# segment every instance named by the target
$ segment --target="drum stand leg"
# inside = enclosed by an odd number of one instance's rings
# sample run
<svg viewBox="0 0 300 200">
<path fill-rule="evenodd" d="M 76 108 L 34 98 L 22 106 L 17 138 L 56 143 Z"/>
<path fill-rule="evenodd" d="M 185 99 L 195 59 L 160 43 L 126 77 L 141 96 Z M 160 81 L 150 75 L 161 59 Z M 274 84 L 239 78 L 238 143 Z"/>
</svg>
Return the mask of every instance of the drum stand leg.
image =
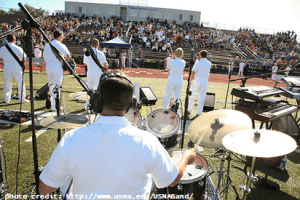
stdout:
<svg viewBox="0 0 300 200">
<path fill-rule="evenodd" d="M 232 182 L 229 176 L 229 171 L 231 156 L 230 158 L 231 153 L 229 151 L 229 154 L 227 158 L 226 159 L 226 155 L 227 151 L 223 150 L 222 154 L 220 158 L 221 162 L 220 169 L 216 170 L 215 170 L 208 175 L 207 177 L 208 177 L 214 173 L 217 172 L 219 173 L 218 178 L 217 185 L 215 189 L 212 193 L 213 193 L 215 199 L 217 199 L 226 189 L 226 193 L 225 200 L 227 199 L 228 187 L 231 186 L 234 191 L 236 195 L 236 199 L 239 199 L 239 197 L 238 193 L 236 189 L 232 183 Z M 221 190 L 222 185 L 221 184 L 223 180 L 224 166 L 225 159 L 226 160 L 228 160 L 228 165 L 226 181 L 226 185 Z"/>
<path fill-rule="evenodd" d="M 253 173 L 256 160 L 256 157 L 253 157 L 251 165 L 250 172 L 247 173 L 247 180 L 246 185 L 242 186 L 241 184 L 240 189 L 243 190 L 243 200 L 246 200 L 248 195 L 250 194 L 251 190 L 250 185 L 254 177 Z"/>
</svg>

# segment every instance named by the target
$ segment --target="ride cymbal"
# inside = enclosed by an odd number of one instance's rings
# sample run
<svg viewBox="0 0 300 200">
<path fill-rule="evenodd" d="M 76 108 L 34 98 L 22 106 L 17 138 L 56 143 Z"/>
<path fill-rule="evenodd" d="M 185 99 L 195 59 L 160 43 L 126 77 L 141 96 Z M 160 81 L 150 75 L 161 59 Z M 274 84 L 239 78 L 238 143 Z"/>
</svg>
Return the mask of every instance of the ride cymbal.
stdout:
<svg viewBox="0 0 300 200">
<path fill-rule="evenodd" d="M 226 109 L 222 109 L 220 110 L 216 110 L 201 114 L 201 115 L 191 122 L 188 128 L 188 135 L 192 141 L 197 145 L 208 148 L 223 148 L 222 140 L 224 136 L 228 134 L 239 130 L 250 129 L 252 128 L 252 122 L 248 115 L 242 112 L 234 110 Z"/>
<path fill-rule="evenodd" d="M 88 96 L 87 92 L 74 92 L 76 93 L 72 93 L 69 95 L 72 99 L 81 101 L 85 101 L 89 100 L 89 96 Z"/>
<path fill-rule="evenodd" d="M 223 138 L 222 142 L 225 148 L 233 152 L 244 155 L 254 157 L 259 157 L 268 158 L 281 156 L 286 155 L 290 153 L 296 149 L 297 145 L 295 140 L 290 136 L 284 133 L 278 132 L 279 131 L 268 130 L 258 129 L 260 130 L 250 129 L 248 130 L 242 130 L 231 133 L 227 135 Z"/>
<path fill-rule="evenodd" d="M 84 125 L 88 122 L 88 120 L 85 116 L 81 115 L 71 114 L 66 114 L 68 115 L 53 116 L 45 118 L 40 121 L 40 125 L 44 127 L 57 129 L 74 128 L 80 127 Z"/>
</svg>

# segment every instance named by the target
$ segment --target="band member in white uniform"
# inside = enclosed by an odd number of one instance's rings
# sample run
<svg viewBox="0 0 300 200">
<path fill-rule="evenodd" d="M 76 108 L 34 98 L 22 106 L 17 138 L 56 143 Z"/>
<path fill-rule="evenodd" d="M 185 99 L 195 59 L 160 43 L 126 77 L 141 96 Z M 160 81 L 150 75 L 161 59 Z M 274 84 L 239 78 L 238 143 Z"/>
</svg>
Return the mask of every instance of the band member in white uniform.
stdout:
<svg viewBox="0 0 300 200">
<path fill-rule="evenodd" d="M 200 61 L 196 62 L 193 67 L 192 70 L 191 77 L 191 81 L 193 81 L 191 88 L 192 95 L 190 96 L 189 101 L 188 110 L 188 114 L 190 114 L 192 110 L 193 106 L 194 99 L 197 93 L 198 93 L 198 109 L 197 114 L 200 115 L 202 114 L 205 99 L 206 95 L 206 92 L 208 84 L 208 80 L 211 67 L 211 62 L 206 59 L 207 55 L 207 51 L 206 50 L 202 50 L 201 52 L 200 50 Z"/>
<path fill-rule="evenodd" d="M 99 83 L 100 76 L 102 75 L 102 71 L 99 67 L 94 61 L 92 57 L 93 56 L 88 56 L 84 55 L 84 61 L 83 61 L 87 66 L 88 71 L 87 72 L 87 82 L 89 89 L 97 90 Z M 91 46 L 97 58 L 102 65 L 106 68 L 108 67 L 108 65 L 105 56 L 103 52 L 98 50 L 99 46 L 99 40 L 96 39 L 92 41 Z"/>
<path fill-rule="evenodd" d="M 61 87 L 63 80 L 63 70 L 61 61 L 57 59 L 50 47 L 49 43 L 48 42 L 45 46 L 43 55 L 46 63 L 46 72 L 48 77 L 49 83 L 49 92 L 52 93 L 54 88 L 59 87 L 59 95 L 61 91 L 60 85 Z M 63 39 L 63 32 L 59 30 L 55 30 L 53 33 L 54 39 L 52 42 L 53 46 L 55 46 L 65 58 L 67 62 L 68 61 L 70 60 L 70 53 L 66 46 L 65 45 L 61 43 Z M 52 94 L 51 99 L 52 111 L 56 111 L 56 101 L 55 103 L 56 94 Z"/>
<path fill-rule="evenodd" d="M 101 78 L 102 81 L 100 89 L 103 108 L 101 115 L 95 122 L 87 126 L 77 129 L 73 129 L 65 134 L 56 148 L 40 176 L 39 194 L 42 195 L 53 192 L 59 187 L 63 186 L 68 176 L 73 178 L 73 186 L 71 191 L 75 198 L 87 199 L 91 196 L 98 195 L 110 195 L 109 199 L 116 199 L 121 195 L 126 195 L 127 199 L 149 199 L 150 192 L 153 180 L 158 188 L 163 188 L 168 186 L 173 187 L 179 182 L 183 175 L 187 165 L 192 163 L 196 157 L 196 153 L 193 149 L 185 151 L 184 155 L 177 164 L 173 163 L 168 153 L 162 146 L 157 138 L 151 133 L 135 127 L 124 117 L 132 99 L 134 87 L 127 77 L 115 76 L 109 72 L 104 72 Z"/>
<path fill-rule="evenodd" d="M 2 46 L 0 50 L 0 58 L 2 58 L 4 62 L 4 83 L 3 94 L 5 103 L 9 103 L 11 101 L 12 85 L 12 78 L 14 77 L 17 83 L 18 89 L 19 98 L 19 102 L 22 103 L 28 102 L 29 101 L 25 99 L 26 95 L 26 91 L 25 84 L 24 80 L 22 86 L 23 73 L 22 68 L 20 65 L 9 51 L 5 46 Z M 7 37 L 8 44 L 11 49 L 21 61 L 26 58 L 26 55 L 21 47 L 15 45 L 15 36 L 11 34 L 10 33 Z"/>
<path fill-rule="evenodd" d="M 97 88 L 99 84 L 99 80 L 102 74 L 102 71 L 97 64 L 96 64 L 91 55 L 87 56 L 84 53 L 84 58 L 83 63 L 87 65 L 87 84 L 90 90 L 97 90 Z M 107 68 L 108 66 L 105 56 L 103 52 L 98 50 L 99 46 L 99 40 L 96 39 L 92 41 L 91 46 L 96 56 L 100 63 L 102 63 L 103 67 Z M 86 109 L 89 104 L 89 101 L 86 101 L 85 106 Z"/>
<path fill-rule="evenodd" d="M 168 65 L 167 68 L 170 72 L 167 83 L 165 97 L 163 107 L 164 109 L 168 109 L 169 107 L 171 97 L 174 91 L 175 100 L 180 99 L 183 83 L 183 71 L 185 67 L 186 63 L 185 61 L 181 59 L 183 57 L 183 53 L 184 53 L 182 48 L 178 48 L 175 52 L 175 59 L 171 60 Z"/>
</svg>

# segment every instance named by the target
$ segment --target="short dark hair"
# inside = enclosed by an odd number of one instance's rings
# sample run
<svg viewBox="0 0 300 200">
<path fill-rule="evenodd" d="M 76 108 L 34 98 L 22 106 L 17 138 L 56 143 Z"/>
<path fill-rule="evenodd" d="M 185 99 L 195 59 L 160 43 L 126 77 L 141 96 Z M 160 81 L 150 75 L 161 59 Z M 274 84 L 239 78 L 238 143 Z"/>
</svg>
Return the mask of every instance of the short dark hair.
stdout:
<svg viewBox="0 0 300 200">
<path fill-rule="evenodd" d="M 91 46 L 96 47 L 99 45 L 99 40 L 98 39 L 94 39 L 93 41 L 92 39 Z"/>
<path fill-rule="evenodd" d="M 7 41 L 10 42 L 14 42 L 15 40 L 15 36 L 11 34 L 7 35 Z"/>
<path fill-rule="evenodd" d="M 101 82 L 102 78 L 107 75 L 113 73 L 123 75 L 118 71 L 108 70 L 101 75 L 100 80 L 101 85 L 100 90 L 102 100 L 103 104 L 103 107 L 106 107 L 111 110 L 120 111 L 125 110 L 129 107 L 132 100 L 132 99 L 134 88 L 133 84 L 126 79 L 127 78 L 117 77 L 111 77 L 104 80 L 104 82 Z"/>
<path fill-rule="evenodd" d="M 206 58 L 208 53 L 207 52 L 206 50 L 202 50 L 201 49 L 200 54 L 202 58 Z"/>
<path fill-rule="evenodd" d="M 60 37 L 62 34 L 63 36 L 63 32 L 60 30 L 56 29 L 53 33 L 54 38 L 56 39 Z"/>
</svg>

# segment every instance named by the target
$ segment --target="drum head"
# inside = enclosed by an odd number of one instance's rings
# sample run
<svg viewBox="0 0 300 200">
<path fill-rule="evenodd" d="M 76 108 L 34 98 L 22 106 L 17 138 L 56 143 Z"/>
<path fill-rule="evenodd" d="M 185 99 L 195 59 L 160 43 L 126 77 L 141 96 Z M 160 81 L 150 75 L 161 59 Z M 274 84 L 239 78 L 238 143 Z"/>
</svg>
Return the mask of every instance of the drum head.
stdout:
<svg viewBox="0 0 300 200">
<path fill-rule="evenodd" d="M 146 126 L 147 130 L 155 135 L 160 138 L 165 138 L 169 137 L 178 132 L 178 131 L 180 127 L 180 120 L 178 115 L 174 112 L 170 110 L 164 109 L 157 109 L 150 113 L 147 117 L 146 122 Z"/>
<path fill-rule="evenodd" d="M 184 184 L 196 182 L 196 181 L 200 180 L 204 177 L 205 177 L 208 171 L 208 164 L 205 158 L 200 154 L 196 152 L 197 153 L 197 157 L 192 165 L 187 165 L 187 166 L 183 176 L 180 181 L 180 183 Z M 184 149 L 179 149 L 175 150 L 169 151 L 170 156 L 172 157 L 172 161 L 176 164 L 180 161 L 183 155 L 186 150 Z"/>
<path fill-rule="evenodd" d="M 136 127 L 139 127 L 141 123 L 142 119 L 142 118 L 141 114 L 134 109 L 132 108 L 130 108 L 128 112 L 125 115 L 125 116 L 132 125 Z"/>
</svg>

